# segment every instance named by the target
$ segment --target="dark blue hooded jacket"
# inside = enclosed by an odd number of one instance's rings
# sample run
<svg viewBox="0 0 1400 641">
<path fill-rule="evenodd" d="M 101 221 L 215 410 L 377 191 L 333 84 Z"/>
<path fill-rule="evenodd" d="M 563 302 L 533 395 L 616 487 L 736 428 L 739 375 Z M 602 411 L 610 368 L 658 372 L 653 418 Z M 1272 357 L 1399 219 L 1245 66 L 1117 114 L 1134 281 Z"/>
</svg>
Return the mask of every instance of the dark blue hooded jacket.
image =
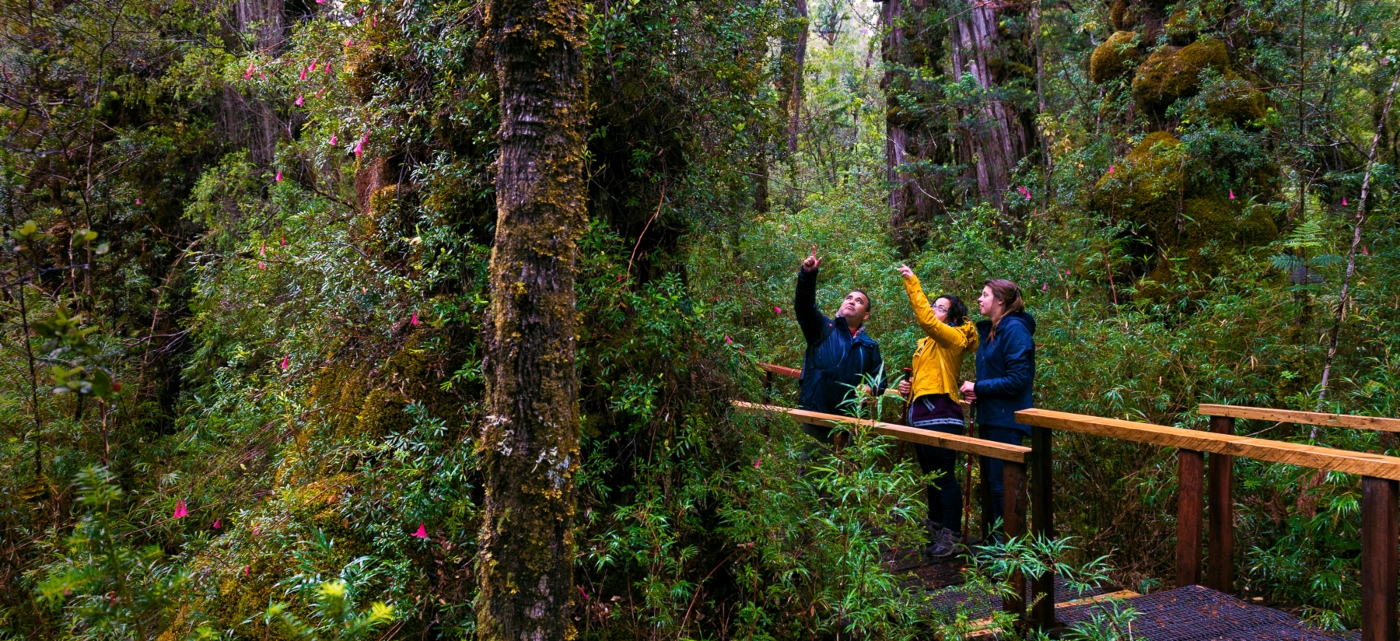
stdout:
<svg viewBox="0 0 1400 641">
<path fill-rule="evenodd" d="M 1033 407 L 1033 383 L 1035 375 L 1035 347 L 1033 335 L 1037 326 L 1033 317 L 1024 312 L 1013 312 L 1001 318 L 994 341 L 987 338 L 991 327 L 990 321 L 984 320 L 976 323 L 980 341 L 976 356 L 976 381 L 975 385 L 978 424 L 983 426 L 1013 428 L 1029 434 L 1031 427 L 1015 423 L 1014 412 Z"/>
<path fill-rule="evenodd" d="M 807 272 L 799 270 L 795 297 L 794 312 L 807 344 L 802 368 L 800 406 L 804 409 L 826 413 L 850 413 L 840 407 L 842 403 L 852 391 L 852 386 L 862 383 L 862 375 L 878 376 L 882 369 L 882 360 L 877 342 L 870 338 L 862 327 L 853 337 L 844 317 L 829 319 L 820 313 L 816 305 L 816 285 L 818 270 Z M 877 393 L 883 392 L 883 379 L 877 382 Z"/>
</svg>

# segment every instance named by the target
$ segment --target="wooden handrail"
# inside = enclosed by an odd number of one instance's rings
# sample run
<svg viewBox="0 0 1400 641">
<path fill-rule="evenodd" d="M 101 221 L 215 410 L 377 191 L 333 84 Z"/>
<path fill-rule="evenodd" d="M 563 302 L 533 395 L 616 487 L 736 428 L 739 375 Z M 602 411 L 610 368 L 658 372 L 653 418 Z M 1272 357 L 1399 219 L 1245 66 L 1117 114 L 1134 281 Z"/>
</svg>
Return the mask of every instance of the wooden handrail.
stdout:
<svg viewBox="0 0 1400 641">
<path fill-rule="evenodd" d="M 757 364 L 759 368 L 772 373 L 796 379 L 801 378 L 801 371 L 802 370 L 769 363 L 761 362 Z"/>
<path fill-rule="evenodd" d="M 1194 430 L 1040 409 L 1029 409 L 1016 412 L 1016 421 L 1022 424 L 1203 452 L 1208 452 L 1392 480 L 1400 480 L 1400 457 L 1396 457 Z"/>
<path fill-rule="evenodd" d="M 797 422 L 826 427 L 835 427 L 841 424 L 863 426 L 879 434 L 890 436 L 900 440 L 934 446 L 967 453 L 1020 463 L 1024 463 L 1031 448 L 955 434 L 928 431 L 906 426 L 798 409 L 752 403 L 737 400 L 731 402 L 736 409 L 749 412 L 787 415 Z"/>
<path fill-rule="evenodd" d="M 1292 423 L 1296 424 L 1339 427 L 1395 432 L 1400 432 L 1400 419 L 1326 413 L 1216 404 L 1200 404 L 1198 410 L 1199 415 Z"/>
</svg>

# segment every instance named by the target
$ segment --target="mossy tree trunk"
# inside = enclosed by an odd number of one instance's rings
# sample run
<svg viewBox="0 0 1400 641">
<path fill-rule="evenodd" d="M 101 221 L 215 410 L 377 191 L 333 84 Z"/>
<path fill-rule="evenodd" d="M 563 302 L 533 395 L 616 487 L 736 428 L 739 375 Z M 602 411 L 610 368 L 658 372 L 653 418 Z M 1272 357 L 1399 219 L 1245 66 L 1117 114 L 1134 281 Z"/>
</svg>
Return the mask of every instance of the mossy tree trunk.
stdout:
<svg viewBox="0 0 1400 641">
<path fill-rule="evenodd" d="M 999 33 L 999 20 L 1016 5 L 970 1 L 951 3 L 949 11 L 955 17 L 952 23 L 952 63 L 954 75 L 960 77 L 970 74 L 985 94 L 979 105 L 968 109 L 962 114 L 965 124 L 962 134 L 961 158 L 968 166 L 980 197 L 1000 207 L 1010 186 L 1011 175 L 1018 162 L 1030 153 L 1035 137 L 1032 119 L 1013 100 L 1007 85 L 1015 76 L 1015 68 L 1027 69 L 1025 51 L 1021 51 Z"/>
<path fill-rule="evenodd" d="M 496 181 L 497 227 L 490 266 L 491 304 L 485 338 L 488 411 L 477 448 L 485 485 L 478 564 L 477 637 L 484 640 L 558 640 L 572 637 L 574 477 L 578 464 L 575 279 L 577 244 L 586 222 L 584 169 L 586 101 L 584 13 L 579 0 L 490 0 L 486 25 L 493 41 L 500 96 L 499 156 Z"/>
<path fill-rule="evenodd" d="M 804 96 L 805 60 L 809 29 L 807 0 L 783 0 L 783 16 L 785 20 L 780 41 L 779 69 L 776 81 L 780 109 L 783 113 L 786 127 L 788 154 L 796 154 Z"/>
<path fill-rule="evenodd" d="M 882 11 L 882 59 L 886 68 L 881 83 L 886 95 L 886 177 L 892 186 L 889 198 L 891 229 L 901 247 L 912 247 L 922 234 L 917 230 L 947 208 L 953 196 L 949 184 L 931 171 L 954 161 L 954 156 L 943 111 L 944 98 L 938 80 L 945 53 L 947 31 L 940 11 L 933 0 L 888 0 Z"/>
</svg>

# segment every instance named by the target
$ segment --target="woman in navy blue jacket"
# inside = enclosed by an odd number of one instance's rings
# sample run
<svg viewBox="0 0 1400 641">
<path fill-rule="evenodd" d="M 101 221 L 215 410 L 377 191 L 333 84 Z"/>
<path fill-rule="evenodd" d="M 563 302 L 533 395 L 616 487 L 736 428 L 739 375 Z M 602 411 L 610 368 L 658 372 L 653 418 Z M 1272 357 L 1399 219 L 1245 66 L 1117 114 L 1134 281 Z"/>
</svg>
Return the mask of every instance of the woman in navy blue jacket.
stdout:
<svg viewBox="0 0 1400 641">
<path fill-rule="evenodd" d="M 1019 287 L 1013 281 L 993 279 L 986 282 L 978 300 L 979 312 L 988 318 L 977 323 L 980 341 L 976 356 L 976 382 L 964 382 L 961 388 L 962 396 L 976 405 L 978 424 L 984 437 L 999 442 L 1020 445 L 1031 428 L 1015 422 L 1014 412 L 1031 407 L 1035 372 L 1035 320 L 1026 312 Z M 986 467 L 993 495 L 992 509 L 995 518 L 1003 517 L 1004 493 L 1001 459 L 990 459 Z"/>
</svg>

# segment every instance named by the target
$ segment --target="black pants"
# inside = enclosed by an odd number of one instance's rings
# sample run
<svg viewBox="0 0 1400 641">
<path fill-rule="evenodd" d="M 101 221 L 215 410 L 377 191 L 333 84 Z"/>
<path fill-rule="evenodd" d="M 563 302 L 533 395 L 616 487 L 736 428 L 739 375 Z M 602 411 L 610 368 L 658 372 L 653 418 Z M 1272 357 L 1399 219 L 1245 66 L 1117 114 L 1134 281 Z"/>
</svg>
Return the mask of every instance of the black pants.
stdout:
<svg viewBox="0 0 1400 641">
<path fill-rule="evenodd" d="M 986 458 L 986 469 L 989 479 L 992 497 L 992 513 L 994 521 L 1003 518 L 1005 489 L 1004 490 L 1003 460 L 995 458 Z M 1025 433 L 1018 429 L 992 426 L 979 426 L 984 438 L 997 442 L 1021 446 Z"/>
<path fill-rule="evenodd" d="M 956 459 L 956 451 L 922 444 L 915 444 L 916 454 L 923 474 L 938 473 L 935 482 L 926 486 L 926 492 L 929 520 L 940 524 L 956 533 L 960 533 L 962 498 L 961 488 L 957 480 Z M 963 430 L 948 426 L 938 426 L 929 428 L 920 428 L 945 433 L 962 434 Z"/>
</svg>

